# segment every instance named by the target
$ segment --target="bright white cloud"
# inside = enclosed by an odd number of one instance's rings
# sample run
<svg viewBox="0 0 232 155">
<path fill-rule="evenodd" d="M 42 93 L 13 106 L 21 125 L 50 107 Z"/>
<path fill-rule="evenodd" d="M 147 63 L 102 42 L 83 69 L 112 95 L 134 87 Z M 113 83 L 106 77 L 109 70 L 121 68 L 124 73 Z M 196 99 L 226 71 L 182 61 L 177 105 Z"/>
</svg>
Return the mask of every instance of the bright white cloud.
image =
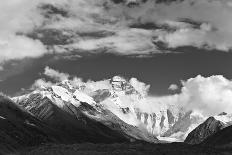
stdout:
<svg viewBox="0 0 232 155">
<path fill-rule="evenodd" d="M 44 80 L 46 79 L 39 79 L 35 81 L 31 88 L 34 90 L 35 89 L 43 87 L 49 87 L 55 84 L 49 81 Z"/>
<path fill-rule="evenodd" d="M 179 100 L 183 100 L 182 103 L 187 109 L 193 109 L 202 113 L 207 116 L 216 115 L 222 112 L 224 112 L 231 113 L 232 109 L 232 81 L 227 79 L 220 75 L 208 77 L 203 77 L 199 75 L 195 78 L 192 78 L 183 83 L 182 93 L 179 96 Z"/>
<path fill-rule="evenodd" d="M 232 81 L 227 79 L 224 77 L 220 75 L 205 77 L 199 75 L 198 77 L 188 79 L 187 81 L 182 82 L 183 85 L 181 89 L 181 93 L 167 96 L 159 97 L 150 97 L 151 102 L 150 103 L 152 104 L 147 104 L 143 107 L 145 110 L 154 109 L 157 103 L 168 105 L 172 105 L 173 104 L 183 108 L 187 111 L 191 110 L 199 113 L 206 117 L 218 115 L 220 113 L 224 112 L 231 113 L 232 111 Z M 153 104 L 151 103 L 154 102 Z"/>
<path fill-rule="evenodd" d="M 42 22 L 42 17 L 35 10 L 37 5 L 39 1 L 21 0 L 9 0 L 5 1 L 1 1 L 0 4 L 0 41 L 0 65 L 5 61 L 13 59 L 21 59 L 27 57 L 37 57 L 41 56 L 47 52 L 46 47 L 38 40 L 34 40 L 25 36 L 21 35 L 17 35 L 17 33 L 21 33 L 28 32 L 32 31 L 34 27 L 39 26 Z"/>
<path fill-rule="evenodd" d="M 174 84 L 171 84 L 168 89 L 172 91 L 174 91 L 178 89 L 179 88 L 178 85 Z"/>
<path fill-rule="evenodd" d="M 137 91 L 143 96 L 145 96 L 143 97 L 147 96 L 150 86 L 151 85 L 148 85 L 142 82 L 135 78 L 131 78 L 129 81 L 130 83 L 135 89 Z"/>
<path fill-rule="evenodd" d="M 0 62 L 7 60 L 14 59 L 21 59 L 27 57 L 38 57 L 46 53 L 47 53 L 47 51 L 43 44 L 38 40 L 33 40 L 27 37 L 23 36 L 9 36 L 5 38 L 0 37 Z"/>
<path fill-rule="evenodd" d="M 63 80 L 68 80 L 70 76 L 69 74 L 63 73 L 62 73 L 47 66 L 45 69 L 44 74 L 45 75 L 57 81 L 58 82 L 65 81 Z"/>
</svg>

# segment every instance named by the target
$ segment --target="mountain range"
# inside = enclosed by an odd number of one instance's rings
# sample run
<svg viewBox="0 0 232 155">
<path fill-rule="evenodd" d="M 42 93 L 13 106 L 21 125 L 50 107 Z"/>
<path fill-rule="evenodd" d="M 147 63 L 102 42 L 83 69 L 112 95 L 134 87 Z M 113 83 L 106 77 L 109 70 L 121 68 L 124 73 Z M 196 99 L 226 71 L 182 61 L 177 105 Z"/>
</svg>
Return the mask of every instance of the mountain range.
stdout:
<svg viewBox="0 0 232 155">
<path fill-rule="evenodd" d="M 130 143 L 144 142 L 149 143 L 179 142 L 184 141 L 188 144 L 199 144 L 206 145 L 227 144 L 231 143 L 231 139 L 226 136 L 230 134 L 232 118 L 231 114 L 222 113 L 217 116 L 211 117 L 205 120 L 203 117 L 192 111 L 185 111 L 174 105 L 157 106 L 157 110 L 150 113 L 143 110 L 136 104 L 141 104 L 147 101 L 145 96 L 138 91 L 128 80 L 118 76 L 116 76 L 109 80 L 111 87 L 107 89 L 92 90 L 85 85 L 79 85 L 73 84 L 73 81 L 66 80 L 56 84 L 44 88 L 44 86 L 24 95 L 11 98 L 1 95 L 0 98 L 0 138 L 0 153 L 5 154 L 24 149 L 28 147 L 39 146 L 50 143 L 55 144 L 69 144 L 86 143 L 86 142 L 99 144 Z M 221 137 L 227 137 L 226 141 Z"/>
<path fill-rule="evenodd" d="M 49 122 L 54 117 L 61 117 L 63 114 L 57 114 L 53 111 L 61 111 L 67 113 L 72 116 L 78 118 L 82 117 L 83 112 L 88 117 L 94 119 L 97 121 L 104 121 L 110 118 L 109 117 L 105 118 L 105 113 L 109 113 L 109 116 L 115 117 L 125 123 L 151 135 L 156 137 L 160 137 L 161 140 L 183 141 L 192 128 L 195 127 L 204 121 L 203 117 L 191 111 L 186 111 L 175 105 L 166 105 L 158 102 L 155 111 L 150 112 L 141 108 L 142 103 L 148 102 L 147 98 L 132 86 L 130 82 L 123 78 L 118 76 L 116 76 L 111 79 L 109 79 L 110 87 L 109 89 L 101 89 L 93 91 L 84 84 L 75 86 L 71 81 L 66 80 L 50 87 L 42 87 L 28 94 L 21 96 L 12 98 L 17 104 L 21 106 L 36 117 L 44 121 Z M 83 109 L 83 104 L 85 104 L 88 109 Z M 53 124 L 56 119 L 51 121 Z"/>
</svg>

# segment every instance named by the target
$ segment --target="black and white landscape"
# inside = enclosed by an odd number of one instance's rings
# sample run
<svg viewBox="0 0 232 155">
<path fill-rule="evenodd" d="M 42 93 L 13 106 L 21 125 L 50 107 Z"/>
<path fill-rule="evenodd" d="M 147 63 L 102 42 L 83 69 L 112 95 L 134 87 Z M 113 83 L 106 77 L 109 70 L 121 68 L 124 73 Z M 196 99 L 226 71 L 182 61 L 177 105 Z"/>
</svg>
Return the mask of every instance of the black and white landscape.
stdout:
<svg viewBox="0 0 232 155">
<path fill-rule="evenodd" d="M 31 155 L 47 155 L 51 154 L 60 155 L 76 154 L 85 155 L 125 155 L 131 154 L 148 155 L 152 154 L 161 155 L 232 155 L 232 34 L 232 0 L 4 0 L 0 4 L 0 139 L 0 154 Z"/>
</svg>

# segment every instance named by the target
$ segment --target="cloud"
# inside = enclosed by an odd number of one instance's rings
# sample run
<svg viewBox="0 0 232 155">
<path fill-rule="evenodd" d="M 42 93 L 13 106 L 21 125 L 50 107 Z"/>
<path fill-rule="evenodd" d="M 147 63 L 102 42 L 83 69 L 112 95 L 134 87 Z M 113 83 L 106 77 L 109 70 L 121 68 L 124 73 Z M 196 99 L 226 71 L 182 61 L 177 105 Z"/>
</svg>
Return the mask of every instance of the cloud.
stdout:
<svg viewBox="0 0 232 155">
<path fill-rule="evenodd" d="M 178 97 L 178 99 L 185 108 L 190 110 L 192 109 L 198 111 L 207 116 L 217 115 L 218 114 L 222 112 L 224 112 L 231 113 L 232 109 L 232 104 L 231 100 L 232 94 L 232 81 L 227 79 L 221 75 L 212 76 L 208 77 L 203 77 L 199 75 L 199 76 L 190 79 L 185 82 L 183 82 L 182 92 L 181 93 Z"/>
<path fill-rule="evenodd" d="M 0 2 L 0 45 L 1 49 L 0 54 L 0 64 L 13 59 L 22 59 L 26 57 L 39 57 L 49 53 L 62 53 L 71 51 L 80 52 L 100 52 L 104 49 L 108 52 L 124 55 L 149 55 L 152 53 L 159 53 L 164 51 L 159 51 L 154 43 L 160 41 L 166 43 L 168 47 L 173 48 L 184 46 L 195 46 L 201 48 L 216 49 L 226 51 L 230 50 L 232 43 L 232 23 L 230 19 L 232 18 L 231 3 L 229 0 L 192 0 L 174 1 L 170 3 L 157 3 L 153 0 L 148 0 L 144 3 L 140 2 L 138 6 L 133 7 L 129 7 L 124 3 L 115 4 L 111 1 L 101 0 L 53 0 L 49 1 L 43 0 L 9 0 Z M 55 45 L 48 50 L 40 36 L 32 37 L 29 35 L 37 30 L 52 30 L 60 31 L 62 35 L 68 35 L 70 42 L 63 45 Z M 145 24 L 148 23 L 154 23 L 154 29 L 134 28 L 130 26 L 134 24 Z M 44 38 L 51 37 L 54 41 L 58 38 L 44 33 Z"/>
<path fill-rule="evenodd" d="M 143 96 L 145 96 L 143 97 L 147 96 L 149 91 L 150 85 L 148 85 L 142 82 L 135 78 L 131 78 L 129 81 L 129 82 L 135 89 L 137 91 Z"/>
<path fill-rule="evenodd" d="M 67 45 L 67 48 L 75 49 L 90 50 L 88 51 L 99 49 L 105 49 L 103 48 L 111 49 L 111 53 L 112 52 L 124 55 L 139 54 L 148 54 L 151 52 L 155 52 L 157 51 L 154 44 L 151 41 L 152 34 L 151 32 L 146 30 L 130 29 L 124 29 L 126 30 L 117 31 L 115 35 L 98 39 L 92 39 L 92 38 L 81 40 L 80 41 L 70 45 Z"/>
<path fill-rule="evenodd" d="M 44 80 L 46 79 L 38 79 L 38 81 L 37 79 L 31 87 L 32 90 L 43 87 L 49 87 L 55 84 L 49 81 Z"/>
<path fill-rule="evenodd" d="M 174 84 L 171 84 L 168 89 L 172 91 L 178 90 L 179 86 L 178 88 L 178 85 Z"/>
<path fill-rule="evenodd" d="M 3 71 L 4 70 L 3 66 L 0 66 L 0 71 Z"/>
<path fill-rule="evenodd" d="M 98 32 L 103 30 L 113 32 L 116 34 L 98 39 L 88 37 L 75 38 L 78 40 L 75 44 L 67 45 L 71 48 L 90 50 L 102 48 L 114 49 L 114 52 L 127 55 L 130 54 L 147 54 L 160 52 L 153 43 L 155 42 L 162 41 L 168 45 L 168 47 L 173 48 L 184 46 L 193 46 L 201 48 L 216 49 L 224 51 L 230 50 L 232 42 L 232 33 L 231 28 L 232 24 L 231 20 L 232 16 L 231 6 L 229 0 L 204 0 L 192 0 L 174 1 L 171 3 L 157 3 L 153 0 L 149 0 L 135 7 L 127 7 L 125 3 L 113 4 L 109 2 L 100 1 L 96 2 L 90 0 L 84 2 L 78 1 L 75 6 L 81 5 L 87 9 L 80 8 L 77 10 L 73 8 L 69 10 L 73 14 L 80 14 L 86 18 L 82 19 L 78 16 L 72 16 L 72 18 L 65 18 L 58 22 L 53 23 L 49 26 L 53 26 L 57 28 L 68 28 L 80 32 Z M 145 30 L 142 28 L 130 28 L 130 25 L 137 24 L 145 24 L 148 23 L 154 23 L 154 29 Z M 103 3 L 107 9 L 101 6 Z"/>
<path fill-rule="evenodd" d="M 139 106 L 145 111 L 153 111 L 157 108 L 164 105 L 168 106 L 171 105 L 176 105 L 186 111 L 193 111 L 203 115 L 205 117 L 214 116 L 219 114 L 223 112 L 231 113 L 232 109 L 232 99 L 231 101 L 232 94 L 232 81 L 227 79 L 221 75 L 217 75 L 208 77 L 204 77 L 200 75 L 196 76 L 198 77 L 191 78 L 187 80 L 182 82 L 181 92 L 171 95 L 159 97 L 149 96 L 147 102 L 143 105 Z"/>
<path fill-rule="evenodd" d="M 87 89 L 84 90 L 87 92 L 92 92 L 101 89 L 110 89 L 111 87 L 111 85 L 109 79 L 99 81 L 95 81 L 89 80 L 85 82 L 81 78 L 69 75 L 68 73 L 64 73 L 57 70 L 51 68 L 47 66 L 48 67 L 45 67 L 43 75 L 44 75 L 47 77 L 48 77 L 54 81 L 56 82 L 47 81 L 45 77 L 45 79 L 40 79 L 36 80 L 32 86 L 32 89 L 40 88 L 42 86 L 48 87 L 54 85 L 54 84 L 62 82 L 66 80 L 70 80 L 69 81 L 74 87 L 78 87 L 83 86 Z"/>
<path fill-rule="evenodd" d="M 19 34 L 20 33 L 30 32 L 31 31 L 42 23 L 42 17 L 35 11 L 38 1 L 22 0 L 10 0 L 8 1 L 1 1 L 0 4 L 0 24 L 1 22 L 0 29 L 0 65 L 6 61 L 14 59 L 21 59 L 27 57 L 32 57 L 32 58 L 41 56 L 47 53 L 46 47 L 38 40 L 35 40 Z"/>
<path fill-rule="evenodd" d="M 7 36 L 9 37 L 5 38 L 0 37 L 0 62 L 1 62 L 12 59 L 21 59 L 26 57 L 30 57 L 35 58 L 33 57 L 38 57 L 46 53 L 47 53 L 47 51 L 43 44 L 39 41 L 37 40 L 33 40 L 24 36 Z"/>
<path fill-rule="evenodd" d="M 44 74 L 45 75 L 57 81 L 58 82 L 65 81 L 63 80 L 68 80 L 70 76 L 69 74 L 59 72 L 59 71 L 52 69 L 51 68 L 47 66 L 45 69 Z"/>
<path fill-rule="evenodd" d="M 174 1 L 170 3 L 155 3 L 154 0 L 149 0 L 138 7 L 127 8 L 129 7 L 123 7 L 121 3 L 116 9 L 121 10 L 116 13 L 129 19 L 134 22 L 139 22 L 142 24 L 148 23 L 152 23 L 165 27 L 169 26 L 172 30 L 164 28 L 162 29 L 157 29 L 157 34 L 155 35 L 158 39 L 155 41 L 161 41 L 167 43 L 168 47 L 174 48 L 182 46 L 195 46 L 201 48 L 208 48 L 221 50 L 226 51 L 230 50 L 232 42 L 232 31 L 231 29 L 232 23 L 230 19 L 232 18 L 232 13 L 231 4 L 230 0 L 192 0 Z"/>
</svg>

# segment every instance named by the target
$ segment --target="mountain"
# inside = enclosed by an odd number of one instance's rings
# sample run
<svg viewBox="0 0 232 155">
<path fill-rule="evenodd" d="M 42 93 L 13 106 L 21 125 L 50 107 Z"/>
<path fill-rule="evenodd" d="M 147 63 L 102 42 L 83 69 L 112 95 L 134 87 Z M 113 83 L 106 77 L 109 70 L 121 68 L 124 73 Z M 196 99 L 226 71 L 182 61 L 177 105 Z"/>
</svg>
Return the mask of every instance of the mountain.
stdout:
<svg viewBox="0 0 232 155">
<path fill-rule="evenodd" d="M 118 76 L 114 76 L 110 81 L 111 87 L 107 90 L 98 90 L 99 94 L 96 93 L 93 95 L 95 99 L 99 100 L 101 98 L 100 104 L 104 106 L 111 111 L 121 119 L 129 124 L 139 126 L 143 126 L 147 131 L 153 135 L 158 137 L 163 140 L 174 141 L 183 141 L 189 132 L 203 122 L 204 118 L 200 115 L 192 111 L 185 111 L 176 105 L 172 104 L 169 105 L 162 103 L 157 102 L 157 103 L 150 102 L 146 95 L 136 89 L 132 82 Z M 147 111 L 146 109 L 141 108 L 143 104 L 155 104 L 156 108 L 151 111 Z"/>
<path fill-rule="evenodd" d="M 131 138 L 153 142 L 155 137 L 159 137 L 159 139 L 167 141 L 183 141 L 187 135 L 187 134 L 205 120 L 201 115 L 191 111 L 186 111 L 172 104 L 168 105 L 161 103 L 150 103 L 149 99 L 146 97 L 146 93 L 138 89 L 141 89 L 134 84 L 133 81 L 129 81 L 120 76 L 116 76 L 111 79 L 106 80 L 108 86 L 101 89 L 98 89 L 85 83 L 79 83 L 68 80 L 66 80 L 50 87 L 43 87 L 25 95 L 13 98 L 13 100 L 35 116 L 41 120 L 63 131 L 64 130 L 60 122 L 69 123 L 64 126 L 70 126 L 70 129 L 66 127 L 67 133 L 73 133 L 72 137 L 74 141 L 80 134 L 75 132 L 80 131 L 84 131 L 88 133 L 96 133 L 93 135 L 97 135 L 101 132 L 94 127 L 99 126 L 92 122 L 97 122 L 107 128 L 112 128 L 112 121 L 114 125 L 120 127 L 116 129 L 112 129 L 127 135 Z M 156 108 L 151 111 L 141 108 L 143 104 L 148 104 L 156 104 Z M 84 122 L 91 122 L 92 129 L 89 131 L 82 127 L 86 126 Z M 93 142 L 95 138 L 87 138 Z M 81 126 L 74 125 L 76 121 Z M 127 128 L 122 128 L 122 126 Z"/>
<path fill-rule="evenodd" d="M 15 102 L 22 107 L 39 119 L 49 125 L 50 127 L 55 128 L 61 132 L 63 132 L 63 137 L 69 138 L 69 142 L 76 143 L 83 142 L 106 143 L 125 142 L 136 141 L 159 142 L 156 138 L 147 132 L 141 130 L 137 127 L 126 123 L 109 110 L 104 107 L 93 100 L 93 98 L 84 93 L 79 90 L 81 88 L 75 88 L 71 85 L 69 81 L 63 81 L 62 83 L 46 88 L 44 87 L 29 94 L 20 97 L 14 98 Z"/>
<path fill-rule="evenodd" d="M 204 119 L 201 115 L 193 111 L 186 111 L 173 105 L 166 105 L 158 103 L 156 109 L 151 113 L 143 109 L 140 105 L 148 101 L 145 92 L 141 91 L 132 81 L 128 81 L 122 77 L 116 76 L 111 79 L 106 80 L 108 85 L 102 89 L 98 89 L 85 83 L 79 83 L 67 80 L 61 82 L 50 86 L 39 88 L 27 94 L 10 99 L 3 96 L 0 99 L 0 119 L 1 123 L 0 128 L 0 134 L 1 138 L 0 143 L 0 153 L 6 153 L 32 146 L 39 146 L 43 144 L 51 143 L 55 144 L 94 143 L 111 144 L 115 143 L 142 142 L 157 143 L 165 141 L 179 141 L 184 138 L 191 131 L 185 142 L 192 144 L 199 143 L 206 139 L 203 143 L 206 145 L 211 145 L 209 138 L 214 137 L 223 128 L 230 125 L 232 119 L 232 115 L 223 113 L 217 116 L 209 118 L 203 123 Z M 220 137 L 223 133 L 215 140 L 221 142 Z M 216 132 L 213 136 L 209 136 Z"/>
<path fill-rule="evenodd" d="M 232 144 L 232 126 L 229 126 L 221 130 L 210 136 L 201 143 L 204 146 L 210 146 L 223 147 L 227 147 L 231 148 Z"/>
<path fill-rule="evenodd" d="M 2 95 L 0 95 L 0 154 L 5 154 L 19 150 L 24 148 L 27 147 L 40 145 L 46 143 L 66 143 L 65 138 L 61 137 L 59 132 L 58 132 L 54 129 L 49 127 L 38 119 L 34 117 L 18 106 L 11 100 L 7 97 Z"/>
<path fill-rule="evenodd" d="M 185 140 L 186 143 L 193 144 L 198 144 L 202 142 L 206 139 L 212 135 L 213 135 L 226 127 L 231 125 L 232 119 L 232 115 L 229 115 L 225 113 L 222 113 L 217 116 L 211 117 L 210 117 L 203 123 L 201 124 L 190 133 L 189 134 Z"/>
</svg>

